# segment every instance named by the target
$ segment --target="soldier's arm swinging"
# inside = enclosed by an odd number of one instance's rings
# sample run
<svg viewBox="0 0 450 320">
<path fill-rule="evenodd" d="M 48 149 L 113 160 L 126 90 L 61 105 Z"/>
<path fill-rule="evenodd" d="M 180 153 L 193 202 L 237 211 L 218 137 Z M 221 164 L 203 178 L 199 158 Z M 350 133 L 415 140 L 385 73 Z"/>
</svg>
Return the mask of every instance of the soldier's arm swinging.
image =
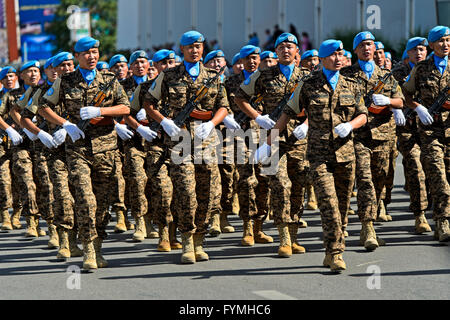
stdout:
<svg viewBox="0 0 450 320">
<path fill-rule="evenodd" d="M 224 107 L 222 107 L 218 109 L 211 120 L 212 123 L 216 126 L 224 120 L 224 119 L 228 114 L 228 112 L 226 108 Z"/>
<path fill-rule="evenodd" d="M 43 117 L 49 122 L 55 124 L 59 126 L 62 126 L 66 121 L 67 120 L 63 118 L 58 115 L 49 107 L 41 107 L 43 108 L 39 108 L 38 113 Z"/>
<path fill-rule="evenodd" d="M 249 102 L 244 99 L 236 97 L 234 99 L 239 108 L 248 116 L 252 119 L 256 119 L 260 114 L 251 106 Z"/>
<path fill-rule="evenodd" d="M 104 116 L 112 117 L 116 117 L 125 116 L 130 114 L 130 110 L 128 106 L 124 105 L 118 105 L 114 106 L 105 108 L 101 107 L 100 110 L 101 116 L 106 117 Z"/>
<path fill-rule="evenodd" d="M 22 126 L 20 127 L 24 127 L 21 125 L 21 116 L 19 110 L 17 106 L 16 106 L 12 108 L 9 114 L 11 114 L 10 115 L 16 124 Z"/>
<path fill-rule="evenodd" d="M 159 123 L 164 119 L 164 117 L 159 111 L 155 109 L 153 105 L 146 101 L 144 103 L 144 108 L 146 111 L 148 116 Z"/>
<path fill-rule="evenodd" d="M 267 144 L 270 146 L 272 145 L 272 141 L 274 141 L 279 134 L 284 131 L 291 118 L 287 114 L 283 112 L 273 128 L 267 140 Z M 305 122 L 307 123 L 307 119 Z"/>
<path fill-rule="evenodd" d="M 348 122 L 352 125 L 353 129 L 354 130 L 359 128 L 363 126 L 367 123 L 367 115 L 365 114 L 360 114 L 355 118 Z"/>
<path fill-rule="evenodd" d="M 32 121 L 32 120 L 26 117 L 21 117 L 20 121 L 20 125 L 31 132 L 36 135 L 41 131 Z"/>
<path fill-rule="evenodd" d="M 9 127 L 11 126 L 9 125 L 4 121 L 2 117 L 0 117 L 0 129 L 4 130 L 4 131 Z"/>
</svg>

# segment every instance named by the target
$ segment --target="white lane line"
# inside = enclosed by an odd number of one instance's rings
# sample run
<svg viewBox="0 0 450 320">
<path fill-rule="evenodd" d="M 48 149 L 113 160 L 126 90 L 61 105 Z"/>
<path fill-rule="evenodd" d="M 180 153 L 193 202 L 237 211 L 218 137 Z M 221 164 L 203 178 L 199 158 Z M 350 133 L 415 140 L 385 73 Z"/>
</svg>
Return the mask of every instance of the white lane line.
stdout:
<svg viewBox="0 0 450 320">
<path fill-rule="evenodd" d="M 298 299 L 274 290 L 264 290 L 260 291 L 253 291 L 252 293 L 256 294 L 256 295 L 260 296 L 269 300 L 298 300 Z"/>
<path fill-rule="evenodd" d="M 377 261 L 373 261 L 357 265 L 357 267 L 364 266 L 364 265 L 373 264 L 383 261 L 384 260 L 375 260 Z"/>
</svg>

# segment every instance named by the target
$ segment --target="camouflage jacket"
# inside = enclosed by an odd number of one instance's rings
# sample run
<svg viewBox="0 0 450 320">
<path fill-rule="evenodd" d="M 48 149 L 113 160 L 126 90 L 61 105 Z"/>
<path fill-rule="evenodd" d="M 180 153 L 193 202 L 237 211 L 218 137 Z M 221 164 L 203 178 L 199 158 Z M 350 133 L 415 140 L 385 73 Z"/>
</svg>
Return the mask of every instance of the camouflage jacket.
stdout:
<svg viewBox="0 0 450 320">
<path fill-rule="evenodd" d="M 401 87 L 406 80 L 412 69 L 410 65 L 408 63 L 407 65 L 403 64 L 402 65 L 392 71 L 392 73 L 394 77 L 398 82 Z"/>
<path fill-rule="evenodd" d="M 10 110 L 14 107 L 17 101 L 23 96 L 25 90 L 22 86 L 18 88 L 10 90 L 6 93 L 2 93 L 0 105 L 0 115 L 5 122 L 9 118 L 9 114 Z M 6 135 L 0 145 L 0 156 L 5 155 L 6 150 L 10 149 L 12 145 L 10 140 L 7 135 Z M 13 122 L 11 126 L 17 130 L 18 130 L 19 126 Z"/>
<path fill-rule="evenodd" d="M 295 67 L 289 81 L 288 81 L 281 71 L 278 65 L 276 65 L 262 71 L 257 71 L 245 82 L 241 84 L 240 88 L 236 93 L 236 97 L 250 101 L 251 97 L 255 97 L 259 94 L 262 94 L 262 98 L 263 114 L 269 114 L 277 108 L 280 103 L 287 95 L 291 95 L 291 92 L 301 78 L 311 72 L 308 69 Z M 305 116 L 301 118 L 295 117 L 288 122 L 287 129 L 280 138 L 280 142 L 283 143 L 291 136 L 294 129 L 306 120 Z M 307 140 L 288 139 L 296 144 L 305 144 Z"/>
<path fill-rule="evenodd" d="M 370 113 L 369 111 L 367 124 L 361 128 L 355 131 L 355 140 L 366 141 L 371 139 L 383 141 L 394 140 L 396 133 L 396 127 L 392 111 L 385 115 Z M 351 66 L 345 68 L 340 71 L 342 75 L 353 78 L 359 83 L 359 88 L 362 95 L 364 97 L 376 86 L 381 78 L 390 71 L 376 66 L 374 72 L 369 80 L 357 62 Z M 394 77 L 391 74 L 380 94 L 384 95 L 390 98 L 397 98 L 404 99 L 401 89 Z"/>
<path fill-rule="evenodd" d="M 436 67 L 434 61 L 434 56 L 431 58 L 420 62 L 415 66 L 411 72 L 410 77 L 403 85 L 403 89 L 405 93 L 411 96 L 419 98 L 422 105 L 428 108 L 432 105 L 442 90 L 450 84 L 450 61 L 448 64 L 445 71 L 442 75 Z M 450 137 L 450 122 L 449 111 L 443 111 L 431 125 L 425 127 L 419 120 L 419 130 L 427 135 L 431 135 L 437 133 L 441 135 L 445 135 L 446 139 Z"/>
<path fill-rule="evenodd" d="M 309 162 L 322 161 L 329 161 L 346 162 L 353 161 L 355 158 L 352 134 L 344 138 L 340 138 L 333 130 L 339 124 L 348 122 L 361 114 L 367 114 L 368 112 L 365 106 L 357 83 L 354 79 L 341 75 L 340 76 L 335 90 L 332 89 L 322 71 L 316 71 L 312 73 L 312 77 L 307 79 L 302 86 L 298 86 L 295 91 L 284 111 L 289 117 L 294 117 L 305 108 L 308 119 L 308 149 L 307 153 Z"/>
<path fill-rule="evenodd" d="M 67 114 L 68 121 L 72 123 L 76 124 L 81 120 L 80 113 L 80 108 L 91 105 L 94 98 L 99 91 L 101 86 L 106 84 L 113 80 L 114 74 L 110 72 L 101 73 L 97 72 L 95 77 L 91 84 L 88 86 L 79 70 L 77 70 L 71 73 L 63 75 L 59 81 L 55 81 L 53 85 L 44 95 L 39 106 L 43 108 L 48 107 L 53 108 L 60 105 L 62 112 Z M 114 123 L 109 125 L 99 126 L 89 125 L 85 132 L 87 138 L 77 140 L 74 144 L 68 135 L 66 139 L 66 148 L 74 149 L 85 148 L 91 149 L 94 154 L 116 149 L 117 147 L 117 136 L 114 127 Z M 122 105 L 129 106 L 129 100 L 123 88 L 116 79 L 111 87 L 106 93 L 106 97 L 99 107 L 109 107 L 117 105 Z"/>
</svg>

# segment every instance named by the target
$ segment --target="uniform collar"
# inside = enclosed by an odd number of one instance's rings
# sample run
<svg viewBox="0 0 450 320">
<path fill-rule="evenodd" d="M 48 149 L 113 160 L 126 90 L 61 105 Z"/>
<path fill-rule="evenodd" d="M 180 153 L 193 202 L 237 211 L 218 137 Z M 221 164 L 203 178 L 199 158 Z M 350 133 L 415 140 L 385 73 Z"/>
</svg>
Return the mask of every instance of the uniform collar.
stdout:
<svg viewBox="0 0 450 320">
<path fill-rule="evenodd" d="M 439 56 L 434 55 L 434 61 L 435 65 L 441 74 L 441 75 L 444 74 L 445 71 L 448 64 L 448 56 L 446 56 L 443 58 L 437 57 Z"/>
<path fill-rule="evenodd" d="M 79 70 L 85 81 L 88 85 L 88 86 L 92 83 L 95 78 L 97 73 L 96 70 L 97 69 L 90 70 L 82 69 L 80 66 Z"/>
</svg>

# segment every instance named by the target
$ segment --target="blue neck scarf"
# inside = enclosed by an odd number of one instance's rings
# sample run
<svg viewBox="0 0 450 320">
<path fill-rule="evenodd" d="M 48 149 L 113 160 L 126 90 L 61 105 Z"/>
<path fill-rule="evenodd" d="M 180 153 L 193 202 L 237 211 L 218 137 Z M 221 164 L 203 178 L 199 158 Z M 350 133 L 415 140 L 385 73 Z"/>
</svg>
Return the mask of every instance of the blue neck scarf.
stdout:
<svg viewBox="0 0 450 320">
<path fill-rule="evenodd" d="M 411 62 L 408 62 L 408 63 L 412 70 L 414 68 L 415 64 Z"/>
<path fill-rule="evenodd" d="M 79 69 L 85 81 L 88 85 L 88 86 L 92 83 L 95 78 L 96 74 L 96 69 L 90 70 L 83 69 L 80 67 Z"/>
<path fill-rule="evenodd" d="M 51 82 L 48 80 L 47 79 L 47 84 L 51 86 L 53 85 L 53 82 Z"/>
<path fill-rule="evenodd" d="M 295 67 L 295 64 L 293 63 L 289 65 L 278 64 L 280 69 L 280 70 L 288 81 L 289 81 Z"/>
<path fill-rule="evenodd" d="M 437 57 L 439 56 L 434 55 L 434 61 L 435 65 L 441 74 L 442 75 L 443 75 L 446 69 L 448 62 L 448 56 L 446 56 L 443 58 Z"/>
<path fill-rule="evenodd" d="M 363 61 L 358 59 L 358 62 L 361 68 L 367 76 L 369 80 L 370 79 L 375 69 L 375 63 L 373 60 L 369 61 Z"/>
<path fill-rule="evenodd" d="M 339 75 L 340 75 L 339 71 L 334 71 L 323 68 L 323 72 L 328 82 L 335 91 L 339 79 Z"/>
<path fill-rule="evenodd" d="M 30 86 L 25 84 L 24 85 L 24 89 L 27 90 Z"/>
<path fill-rule="evenodd" d="M 255 72 L 249 72 L 244 69 L 243 72 L 245 80 L 246 80 Z"/>
<path fill-rule="evenodd" d="M 138 85 L 146 81 L 147 81 L 147 75 L 141 76 L 143 77 L 133 75 L 133 77 L 135 81 Z"/>
<path fill-rule="evenodd" d="M 6 89 L 8 88 L 3 87 L 2 92 L 5 93 L 9 92 L 11 89 Z"/>
<path fill-rule="evenodd" d="M 195 82 L 200 72 L 200 66 L 199 62 L 195 63 L 189 63 L 191 62 L 184 61 L 184 65 L 186 69 L 186 70 L 191 77 L 194 82 Z"/>
</svg>

